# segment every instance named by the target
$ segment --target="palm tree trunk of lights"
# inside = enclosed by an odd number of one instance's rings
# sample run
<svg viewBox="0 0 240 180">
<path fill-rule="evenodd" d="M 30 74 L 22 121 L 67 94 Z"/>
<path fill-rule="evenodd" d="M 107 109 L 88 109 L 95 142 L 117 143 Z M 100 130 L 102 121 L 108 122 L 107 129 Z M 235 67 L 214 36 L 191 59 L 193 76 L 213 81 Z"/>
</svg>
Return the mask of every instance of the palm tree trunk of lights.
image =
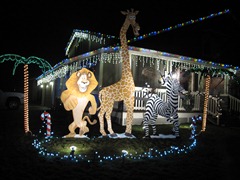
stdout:
<svg viewBox="0 0 240 180">
<path fill-rule="evenodd" d="M 211 76 L 207 75 L 205 83 L 205 94 L 204 105 L 203 114 L 202 127 L 202 131 L 205 131 L 206 127 L 207 111 L 208 105 L 209 95 L 210 81 L 210 77 Z"/>
<path fill-rule="evenodd" d="M 28 64 L 25 64 L 24 67 L 24 129 L 25 133 L 26 133 L 30 132 L 29 127 L 29 108 L 28 104 L 29 102 L 28 97 L 29 93 L 28 95 L 29 88 L 28 85 L 29 79 Z"/>
</svg>

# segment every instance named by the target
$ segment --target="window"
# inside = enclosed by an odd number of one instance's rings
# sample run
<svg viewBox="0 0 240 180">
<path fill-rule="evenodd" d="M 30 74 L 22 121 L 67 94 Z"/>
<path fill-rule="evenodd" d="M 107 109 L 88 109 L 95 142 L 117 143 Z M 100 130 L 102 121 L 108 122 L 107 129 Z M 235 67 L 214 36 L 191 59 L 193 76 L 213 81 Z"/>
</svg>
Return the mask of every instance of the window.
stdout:
<svg viewBox="0 0 240 180">
<path fill-rule="evenodd" d="M 161 78 L 160 73 L 164 74 L 166 69 L 166 61 L 161 59 L 143 56 L 133 55 L 131 56 L 132 64 L 132 71 L 136 87 L 144 87 L 146 83 L 152 88 L 160 88 L 161 86 L 161 84 L 159 82 L 160 76 Z"/>
</svg>

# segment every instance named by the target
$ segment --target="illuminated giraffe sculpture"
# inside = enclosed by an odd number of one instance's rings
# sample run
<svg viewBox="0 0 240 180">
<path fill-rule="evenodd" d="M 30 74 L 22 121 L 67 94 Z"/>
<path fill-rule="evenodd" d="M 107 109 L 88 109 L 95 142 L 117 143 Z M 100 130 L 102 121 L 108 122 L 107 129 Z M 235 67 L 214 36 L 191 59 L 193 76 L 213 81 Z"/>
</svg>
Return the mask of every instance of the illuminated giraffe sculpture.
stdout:
<svg viewBox="0 0 240 180">
<path fill-rule="evenodd" d="M 128 29 L 130 25 L 132 26 L 134 35 L 137 36 L 139 35 L 138 32 L 140 28 L 138 24 L 135 20 L 137 15 L 139 11 L 134 11 L 132 8 L 131 11 L 127 10 L 127 12 L 121 11 L 122 14 L 126 16 L 125 22 L 121 28 L 120 33 L 121 50 L 122 66 L 122 75 L 120 80 L 114 84 L 103 88 L 99 93 L 99 99 L 101 103 L 100 110 L 98 115 L 100 124 L 100 132 L 103 137 L 107 135 L 104 129 L 104 115 L 105 115 L 107 122 L 108 129 L 110 136 L 115 137 L 117 136 L 112 129 L 111 116 L 112 111 L 113 107 L 115 101 L 123 101 L 126 107 L 127 112 L 126 125 L 125 136 L 132 137 L 131 130 L 132 132 L 132 126 L 134 106 L 134 96 L 135 86 L 130 66 L 130 61 L 128 48 L 126 34 Z"/>
</svg>

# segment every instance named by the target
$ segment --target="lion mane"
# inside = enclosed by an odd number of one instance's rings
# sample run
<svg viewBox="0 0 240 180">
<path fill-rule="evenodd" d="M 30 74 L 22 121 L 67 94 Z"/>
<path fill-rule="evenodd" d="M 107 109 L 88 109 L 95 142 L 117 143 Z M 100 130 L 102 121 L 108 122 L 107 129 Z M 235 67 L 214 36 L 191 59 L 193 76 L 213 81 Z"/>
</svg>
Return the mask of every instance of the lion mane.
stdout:
<svg viewBox="0 0 240 180">
<path fill-rule="evenodd" d="M 72 110 L 73 116 L 74 121 L 70 124 L 68 128 L 70 132 L 66 137 L 73 137 L 77 134 L 75 134 L 75 130 L 76 128 L 80 128 L 79 134 L 80 136 L 84 134 L 89 131 L 86 121 L 87 120 L 91 125 L 96 124 L 97 121 L 95 119 L 92 123 L 88 116 L 82 117 L 85 109 L 89 101 L 91 105 L 89 109 L 89 113 L 91 114 L 95 114 L 97 110 L 97 105 L 95 97 L 90 93 L 97 87 L 98 83 L 93 73 L 89 70 L 85 68 L 82 68 L 82 69 L 76 72 L 74 72 L 66 82 L 66 85 L 67 89 L 63 91 L 60 98 L 64 106 L 65 110 L 69 111 Z M 82 88 L 83 90 L 80 89 Z"/>
<path fill-rule="evenodd" d="M 84 97 L 84 96 L 88 97 L 95 88 L 97 87 L 98 83 L 93 73 L 89 70 L 85 68 L 82 69 L 76 72 L 74 72 L 66 82 L 67 91 L 66 89 L 61 95 L 61 99 L 63 103 L 64 103 L 67 98 L 71 95 L 73 95 L 77 97 Z M 83 92 L 80 92 L 79 89 L 77 82 L 79 78 L 82 74 L 87 74 L 88 79 L 90 83 L 89 84 L 87 91 Z"/>
</svg>

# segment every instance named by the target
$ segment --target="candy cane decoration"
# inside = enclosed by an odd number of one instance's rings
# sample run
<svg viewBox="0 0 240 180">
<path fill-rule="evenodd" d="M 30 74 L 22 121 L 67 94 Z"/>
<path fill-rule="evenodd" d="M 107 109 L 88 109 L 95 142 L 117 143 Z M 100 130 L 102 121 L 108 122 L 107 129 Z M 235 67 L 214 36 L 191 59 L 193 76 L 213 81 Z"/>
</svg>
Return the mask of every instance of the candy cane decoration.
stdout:
<svg viewBox="0 0 240 180">
<path fill-rule="evenodd" d="M 47 135 L 45 136 L 49 136 L 47 137 L 51 136 L 51 116 L 48 112 L 44 111 L 41 115 L 41 119 L 43 122 L 46 118 L 47 122 L 46 121 L 47 128 Z"/>
</svg>

